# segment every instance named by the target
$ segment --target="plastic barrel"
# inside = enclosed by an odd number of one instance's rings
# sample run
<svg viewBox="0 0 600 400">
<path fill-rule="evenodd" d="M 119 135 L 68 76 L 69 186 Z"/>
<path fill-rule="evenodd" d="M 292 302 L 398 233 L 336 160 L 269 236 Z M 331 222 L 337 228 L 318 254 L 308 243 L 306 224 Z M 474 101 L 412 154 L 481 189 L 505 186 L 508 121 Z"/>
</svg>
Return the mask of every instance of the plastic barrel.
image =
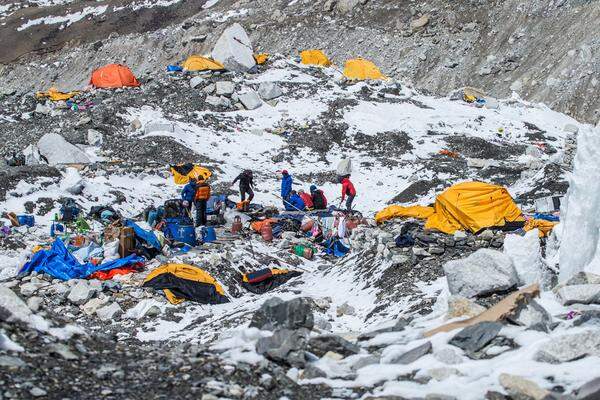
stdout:
<svg viewBox="0 0 600 400">
<path fill-rule="evenodd" d="M 33 227 L 35 224 L 35 219 L 33 215 L 18 215 L 17 218 L 18 221 L 21 226 L 26 226 Z"/>
<path fill-rule="evenodd" d="M 176 221 L 166 221 L 166 226 L 164 230 L 164 233 L 167 238 L 194 246 L 197 244 L 196 237 L 195 229 L 193 225 L 187 224 L 182 224 Z"/>
<path fill-rule="evenodd" d="M 216 239 L 216 233 L 214 227 L 206 227 L 202 230 L 203 238 L 203 242 L 207 243 L 214 242 Z"/>
</svg>

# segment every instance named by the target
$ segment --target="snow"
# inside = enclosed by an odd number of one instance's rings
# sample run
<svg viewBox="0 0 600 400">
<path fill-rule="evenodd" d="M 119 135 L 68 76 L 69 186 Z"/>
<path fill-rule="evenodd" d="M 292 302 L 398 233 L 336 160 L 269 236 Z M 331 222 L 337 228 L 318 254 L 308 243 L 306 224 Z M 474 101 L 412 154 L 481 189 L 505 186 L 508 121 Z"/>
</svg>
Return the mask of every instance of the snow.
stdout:
<svg viewBox="0 0 600 400">
<path fill-rule="evenodd" d="M 62 26 L 67 27 L 74 23 L 91 16 L 97 16 L 103 14 L 108 8 L 107 4 L 102 6 L 90 7 L 89 6 L 80 11 L 62 16 L 48 16 L 30 20 L 18 27 L 16 31 L 22 31 L 36 25 L 44 24 L 48 25 L 55 24 L 67 24 Z"/>
<path fill-rule="evenodd" d="M 600 195 L 600 178 L 600 162 L 600 129 L 579 132 L 577 150 L 574 165 L 574 170 L 569 180 L 569 188 L 561 207 L 562 227 L 562 235 L 563 239 L 560 249 L 560 268 L 559 281 L 564 282 L 579 271 L 585 271 L 600 274 Z"/>
<path fill-rule="evenodd" d="M 517 273 L 521 285 L 530 285 L 534 283 L 542 283 L 543 274 L 542 276 L 541 253 L 539 239 L 539 233 L 537 229 L 533 229 L 522 236 L 515 234 L 506 235 L 504 242 L 504 253 L 508 255 L 512 261 Z"/>
<path fill-rule="evenodd" d="M 215 5 L 220 1 L 218 0 L 208 0 L 203 6 L 202 8 L 206 9 L 211 7 Z"/>
</svg>

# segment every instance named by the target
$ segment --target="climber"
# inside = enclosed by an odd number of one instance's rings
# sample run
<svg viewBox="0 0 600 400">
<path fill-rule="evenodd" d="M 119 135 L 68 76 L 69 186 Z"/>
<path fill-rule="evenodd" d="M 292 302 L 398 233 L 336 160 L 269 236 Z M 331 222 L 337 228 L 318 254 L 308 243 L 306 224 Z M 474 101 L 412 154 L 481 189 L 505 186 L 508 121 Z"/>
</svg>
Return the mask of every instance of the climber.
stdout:
<svg viewBox="0 0 600 400">
<path fill-rule="evenodd" d="M 310 188 L 311 195 L 312 199 L 313 209 L 318 210 L 323 210 L 327 208 L 327 200 L 322 190 L 318 189 L 316 185 L 311 185 Z"/>
<path fill-rule="evenodd" d="M 282 170 L 281 173 L 282 173 L 281 188 L 281 197 L 283 201 L 284 207 L 288 207 L 287 201 L 289 201 L 291 195 L 292 189 L 293 179 L 291 175 L 289 174 L 287 170 Z"/>
<path fill-rule="evenodd" d="M 285 206 L 286 211 L 304 211 L 305 209 L 305 205 L 302 199 L 295 190 L 291 190 L 288 200 L 284 202 Z"/>
<path fill-rule="evenodd" d="M 209 185 L 206 181 L 199 181 L 197 187 L 195 195 L 196 220 L 195 223 L 196 227 L 201 226 L 205 226 L 207 222 L 207 202 L 211 196 L 211 189 Z"/>
<path fill-rule="evenodd" d="M 304 191 L 305 190 L 300 189 L 298 192 L 299 197 L 302 199 L 307 210 L 311 210 L 314 208 L 312 198 L 312 196 Z"/>
<path fill-rule="evenodd" d="M 232 183 L 233 186 L 239 179 L 239 187 L 241 202 L 245 202 L 246 198 L 246 194 L 248 194 L 248 202 L 251 202 L 254 196 L 253 189 L 254 185 L 253 180 L 253 172 L 250 170 L 245 170 L 238 175 Z"/>
<path fill-rule="evenodd" d="M 188 183 L 183 188 L 181 193 L 181 197 L 184 202 L 184 204 L 189 214 L 191 211 L 191 209 L 194 202 L 197 189 L 198 187 L 196 178 L 190 178 Z"/>
<path fill-rule="evenodd" d="M 346 211 L 352 211 L 352 204 L 354 199 L 356 195 L 356 191 L 354 186 L 350 179 L 350 175 L 345 175 L 347 176 L 340 177 L 340 182 L 342 185 L 342 195 L 340 203 L 340 207 L 346 198 Z"/>
</svg>

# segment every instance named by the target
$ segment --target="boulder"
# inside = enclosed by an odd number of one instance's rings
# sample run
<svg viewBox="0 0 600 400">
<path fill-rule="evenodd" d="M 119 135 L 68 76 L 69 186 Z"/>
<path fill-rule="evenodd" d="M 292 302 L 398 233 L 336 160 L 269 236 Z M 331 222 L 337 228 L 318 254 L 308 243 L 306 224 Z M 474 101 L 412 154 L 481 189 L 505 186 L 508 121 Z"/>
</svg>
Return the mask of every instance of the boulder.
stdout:
<svg viewBox="0 0 600 400">
<path fill-rule="evenodd" d="M 15 319 L 27 322 L 32 313 L 31 309 L 30 309 L 25 302 L 10 289 L 4 286 L 0 286 L 0 310 L 3 310 L 7 312 L 9 316 L 13 317 Z"/>
<path fill-rule="evenodd" d="M 590 330 L 573 334 L 563 335 L 552 339 L 540 346 L 534 357 L 536 361 L 556 364 L 580 359 L 589 355 L 596 356 L 600 356 L 600 336 L 597 331 Z"/>
<path fill-rule="evenodd" d="M 580 285 L 576 285 L 564 286 L 557 290 L 557 294 L 562 304 L 566 306 L 574 304 L 600 304 L 600 284 L 584 284 Z"/>
<path fill-rule="evenodd" d="M 238 99 L 244 107 L 248 110 L 252 110 L 261 107 L 263 103 L 262 101 L 256 92 L 251 90 L 245 93 L 239 95 Z"/>
<path fill-rule="evenodd" d="M 223 32 L 216 43 L 211 54 L 212 58 L 220 63 L 228 70 L 238 72 L 247 72 L 256 65 L 251 41 L 241 24 L 235 23 Z"/>
<path fill-rule="evenodd" d="M 42 288 L 49 285 L 49 283 L 44 281 L 38 282 L 40 281 L 36 282 L 31 281 L 25 283 L 20 286 L 20 294 L 25 297 L 27 297 L 31 296 L 41 288 Z"/>
<path fill-rule="evenodd" d="M 503 373 L 499 377 L 499 381 L 501 385 L 508 393 L 512 398 L 521 399 L 543 400 L 549 393 L 549 391 L 539 387 L 536 383 L 519 376 Z"/>
<path fill-rule="evenodd" d="M 42 159 L 37 146 L 33 144 L 29 144 L 22 152 L 25 159 L 25 165 L 38 165 L 42 163 Z"/>
<path fill-rule="evenodd" d="M 438 350 L 433 353 L 434 358 L 442 363 L 450 365 L 459 364 L 463 362 L 463 358 L 454 348 L 449 347 Z"/>
<path fill-rule="evenodd" d="M 573 285 L 600 284 L 600 275 L 588 272 L 580 271 L 574 275 L 564 283 L 568 286 Z"/>
<path fill-rule="evenodd" d="M 528 329 L 536 330 L 544 332 L 549 332 L 552 324 L 552 317 L 541 305 L 534 300 L 531 300 L 528 304 L 523 304 L 511 315 L 507 318 L 512 322 L 518 325 L 526 327 Z"/>
<path fill-rule="evenodd" d="M 205 100 L 206 103 L 215 107 L 223 107 L 227 108 L 231 106 L 231 103 L 229 99 L 225 97 L 221 96 L 220 97 L 214 96 L 207 96 Z"/>
<path fill-rule="evenodd" d="M 357 358 L 350 365 L 351 370 L 356 371 L 366 366 L 380 363 L 380 357 L 379 357 L 375 355 L 367 354 L 369 355 L 356 356 Z"/>
<path fill-rule="evenodd" d="M 91 315 L 95 314 L 98 309 L 104 305 L 109 301 L 108 297 L 101 297 L 103 298 L 98 297 L 100 298 L 95 298 L 91 299 L 82 306 L 82 310 L 85 314 L 90 315 Z"/>
<path fill-rule="evenodd" d="M 289 329 L 306 328 L 310 330 L 314 327 L 314 318 L 313 313 L 310 307 L 311 301 L 305 298 L 296 298 L 288 301 L 284 301 L 276 297 L 266 300 L 259 309 L 254 313 L 249 327 L 256 327 L 262 330 L 273 330 L 282 328 Z"/>
<path fill-rule="evenodd" d="M 65 140 L 61 135 L 54 133 L 48 133 L 41 137 L 37 144 L 39 152 L 47 160 L 50 165 L 71 164 L 87 164 L 91 162 L 87 155 L 79 148 Z"/>
<path fill-rule="evenodd" d="M 580 312 L 580 316 L 573 322 L 573 326 L 599 327 L 600 327 L 600 310 L 585 310 Z"/>
<path fill-rule="evenodd" d="M 346 302 L 336 308 L 336 313 L 337 317 L 340 317 L 344 315 L 348 315 L 352 316 L 356 314 L 355 308 Z"/>
<path fill-rule="evenodd" d="M 73 195 L 78 195 L 82 194 L 83 190 L 84 190 L 86 185 L 84 181 L 83 180 L 79 180 L 74 184 L 66 189 L 67 192 Z"/>
<path fill-rule="evenodd" d="M 353 10 L 357 5 L 361 3 L 361 0 L 338 0 L 336 5 L 336 9 L 340 12 L 343 13 L 347 13 Z"/>
<path fill-rule="evenodd" d="M 336 335 L 320 335 L 322 336 L 311 337 L 308 343 L 308 351 L 309 351 L 319 357 L 321 357 L 329 351 L 333 351 L 344 356 L 348 356 L 359 353 L 360 349 L 358 346 Z"/>
<path fill-rule="evenodd" d="M 465 328 L 453 337 L 448 343 L 464 350 L 469 353 L 474 353 L 481 349 L 493 340 L 498 334 L 502 328 L 502 324 L 498 322 L 489 322 L 485 321 Z"/>
<path fill-rule="evenodd" d="M 543 262 L 542 262 L 538 231 L 534 229 L 528 232 L 523 236 L 515 234 L 506 235 L 504 239 L 504 253 L 509 256 L 516 270 L 520 285 L 529 285 L 535 283 L 542 283 L 543 279 Z"/>
<path fill-rule="evenodd" d="M 73 303 L 79 305 L 85 304 L 86 302 L 92 298 L 96 291 L 96 289 L 91 287 L 87 282 L 83 280 L 79 280 L 72 288 L 67 297 L 68 300 Z"/>
<path fill-rule="evenodd" d="M 446 317 L 447 319 L 451 319 L 461 317 L 474 317 L 482 313 L 486 308 L 462 296 L 456 295 L 452 295 L 448 300 L 448 311 Z"/>
<path fill-rule="evenodd" d="M 191 79 L 190 80 L 190 86 L 191 88 L 195 88 L 202 84 L 205 80 L 203 77 L 199 76 L 196 76 Z"/>
<path fill-rule="evenodd" d="M 323 378 L 327 377 L 327 374 L 322 370 L 316 366 L 312 363 L 308 363 L 304 368 L 304 370 L 302 374 L 302 379 L 308 379 Z"/>
<path fill-rule="evenodd" d="M 276 83 L 272 82 L 264 82 L 260 84 L 258 90 L 258 94 L 263 100 L 268 101 L 274 99 L 283 95 L 283 93 L 281 89 Z"/>
<path fill-rule="evenodd" d="M 87 143 L 91 146 L 101 146 L 103 143 L 103 136 L 101 132 L 97 130 L 92 129 L 88 129 L 87 134 Z"/>
<path fill-rule="evenodd" d="M 393 364 L 401 364 L 405 365 L 414 362 L 427 354 L 431 353 L 432 349 L 432 345 L 431 342 L 427 342 L 414 348 L 398 356 L 392 358 L 386 363 Z"/>
<path fill-rule="evenodd" d="M 101 321 L 107 321 L 115 319 L 124 313 L 119 304 L 115 302 L 96 310 L 96 314 Z"/>
<path fill-rule="evenodd" d="M 296 330 L 284 329 L 280 329 L 275 331 L 272 336 L 260 338 L 256 344 L 256 352 L 277 363 L 282 363 L 297 367 L 303 367 L 306 361 L 304 353 L 307 343 L 310 331 L 304 327 Z"/>
<path fill-rule="evenodd" d="M 508 256 L 498 251 L 489 249 L 480 249 L 463 259 L 449 261 L 443 266 L 448 282 L 449 289 L 451 294 L 457 294 L 468 298 L 478 296 L 486 295 L 511 289 L 517 286 L 518 282 L 518 276 L 511 260 Z"/>
<path fill-rule="evenodd" d="M 220 81 L 215 84 L 216 90 L 216 95 L 221 96 L 230 96 L 234 93 L 235 89 L 235 85 L 233 82 L 229 81 Z"/>
<path fill-rule="evenodd" d="M 577 395 L 576 400 L 595 400 L 600 399 L 600 377 L 592 380 L 586 383 L 580 387 L 577 391 Z"/>
<path fill-rule="evenodd" d="M 413 30 L 417 30 L 424 27 L 429 23 L 430 17 L 428 14 L 425 14 L 420 17 L 410 22 L 410 28 Z"/>
</svg>

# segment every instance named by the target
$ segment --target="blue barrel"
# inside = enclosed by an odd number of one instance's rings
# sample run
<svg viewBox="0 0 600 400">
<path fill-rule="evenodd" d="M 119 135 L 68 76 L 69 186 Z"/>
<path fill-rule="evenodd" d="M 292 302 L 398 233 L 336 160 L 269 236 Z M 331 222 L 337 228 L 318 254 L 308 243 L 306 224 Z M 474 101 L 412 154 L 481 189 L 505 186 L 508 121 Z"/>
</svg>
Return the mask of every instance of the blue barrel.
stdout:
<svg viewBox="0 0 600 400">
<path fill-rule="evenodd" d="M 202 238 L 203 242 L 207 243 L 214 242 L 216 239 L 216 233 L 214 227 L 204 227 L 202 230 Z"/>
<path fill-rule="evenodd" d="M 26 226 L 33 227 L 35 224 L 35 219 L 33 215 L 18 215 L 17 218 L 18 221 L 21 226 Z"/>
<path fill-rule="evenodd" d="M 175 218 L 170 218 L 165 220 L 166 225 L 164 231 L 164 233 L 167 238 L 194 246 L 197 245 L 196 235 L 194 226 L 191 224 L 184 224 L 179 220 Z"/>
</svg>

